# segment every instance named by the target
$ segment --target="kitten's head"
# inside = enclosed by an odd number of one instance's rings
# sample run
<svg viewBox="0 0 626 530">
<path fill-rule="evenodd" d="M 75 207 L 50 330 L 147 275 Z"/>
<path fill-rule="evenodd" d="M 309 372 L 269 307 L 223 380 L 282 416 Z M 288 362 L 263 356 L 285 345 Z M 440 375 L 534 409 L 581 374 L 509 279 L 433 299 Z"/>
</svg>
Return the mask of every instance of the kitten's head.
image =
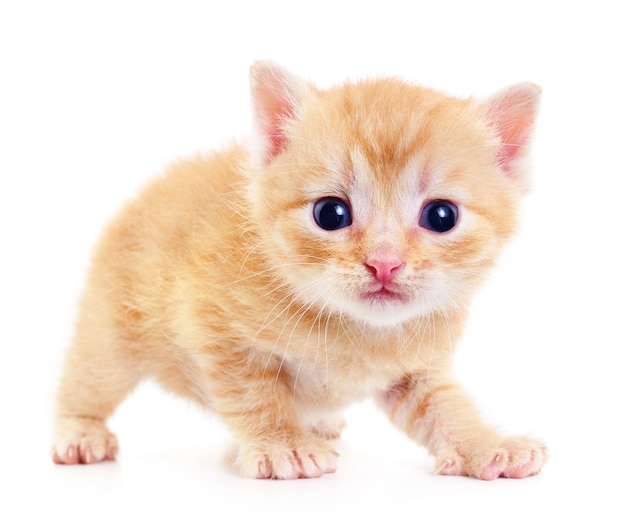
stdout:
<svg viewBox="0 0 626 530">
<path fill-rule="evenodd" d="M 523 164 L 538 105 L 540 90 L 532 84 L 515 85 L 486 100 L 460 99 L 393 79 L 368 80 L 322 91 L 272 63 L 262 62 L 252 66 L 252 99 L 257 130 L 251 156 L 249 197 L 252 221 L 262 239 L 260 249 L 276 277 L 314 311 L 332 312 L 379 326 L 393 325 L 418 316 L 462 308 L 515 228 L 517 204 L 526 189 Z"/>
</svg>

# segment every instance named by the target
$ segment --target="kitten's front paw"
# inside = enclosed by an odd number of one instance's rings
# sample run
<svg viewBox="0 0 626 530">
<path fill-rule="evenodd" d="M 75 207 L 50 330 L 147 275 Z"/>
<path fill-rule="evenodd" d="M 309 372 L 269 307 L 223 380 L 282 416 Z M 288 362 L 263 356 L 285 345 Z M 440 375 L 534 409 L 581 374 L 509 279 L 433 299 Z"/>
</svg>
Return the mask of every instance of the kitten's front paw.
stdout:
<svg viewBox="0 0 626 530">
<path fill-rule="evenodd" d="M 100 422 L 73 420 L 65 421 L 62 428 L 57 427 L 57 433 L 52 450 L 52 457 L 55 464 L 91 464 L 106 460 L 115 460 L 118 450 L 117 438 Z"/>
<path fill-rule="evenodd" d="M 492 480 L 500 477 L 507 478 L 522 478 L 535 475 L 539 472 L 547 459 L 548 449 L 541 443 L 531 439 L 523 438 L 511 438 L 494 447 L 483 447 L 471 445 L 446 449 L 437 456 L 437 462 L 436 473 L 444 475 L 463 475 L 475 477 L 484 480 Z"/>
<path fill-rule="evenodd" d="M 334 473 L 337 465 L 338 453 L 322 440 L 311 438 L 307 438 L 285 446 L 281 442 L 273 443 L 253 444 L 241 448 L 236 459 L 236 465 L 245 476 L 262 479 L 283 479 L 316 478 L 326 473 Z"/>
</svg>

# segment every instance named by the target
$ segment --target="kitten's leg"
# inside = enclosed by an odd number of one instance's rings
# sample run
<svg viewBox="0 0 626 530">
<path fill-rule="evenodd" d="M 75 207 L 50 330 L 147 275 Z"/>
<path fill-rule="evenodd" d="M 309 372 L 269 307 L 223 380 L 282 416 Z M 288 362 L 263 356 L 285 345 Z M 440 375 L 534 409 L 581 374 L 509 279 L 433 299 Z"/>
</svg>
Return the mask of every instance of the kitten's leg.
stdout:
<svg viewBox="0 0 626 530">
<path fill-rule="evenodd" d="M 338 439 L 346 424 L 345 420 L 341 417 L 335 418 L 329 418 L 319 419 L 318 421 L 311 423 L 310 430 L 318 437 L 328 440 Z"/>
<path fill-rule="evenodd" d="M 114 460 L 118 450 L 117 438 L 107 428 L 106 421 L 118 405 L 137 383 L 139 378 L 137 367 L 131 363 L 129 357 L 117 349 L 119 345 L 113 344 L 111 340 L 97 341 L 93 334 L 87 341 L 77 337 L 74 346 L 67 354 L 58 394 L 52 454 L 53 461 L 58 464 L 90 464 L 105 460 Z"/>
<path fill-rule="evenodd" d="M 344 409 L 330 409 L 327 407 L 316 406 L 309 404 L 298 403 L 298 413 L 301 420 L 302 424 L 307 426 L 309 431 L 321 438 L 328 440 L 338 439 L 346 424 L 344 417 Z"/>
<path fill-rule="evenodd" d="M 249 363 L 237 362 L 224 356 L 219 364 L 205 369 L 207 389 L 212 407 L 217 411 L 236 437 L 240 445 L 234 464 L 243 475 L 255 478 L 289 479 L 318 477 L 335 471 L 338 454 L 326 441 L 309 432 L 301 421 L 294 398 L 292 388 L 278 368 L 274 370 Z"/>
<path fill-rule="evenodd" d="M 437 459 L 436 473 L 451 475 L 465 475 L 490 480 L 500 477 L 521 478 L 537 474 L 547 458 L 547 449 L 542 443 L 528 438 L 504 438 L 483 423 L 471 401 L 459 386 L 446 378 L 427 377 L 422 374 L 410 374 L 384 392 L 379 400 L 394 423 L 407 432 L 410 437 L 424 444 Z"/>
</svg>

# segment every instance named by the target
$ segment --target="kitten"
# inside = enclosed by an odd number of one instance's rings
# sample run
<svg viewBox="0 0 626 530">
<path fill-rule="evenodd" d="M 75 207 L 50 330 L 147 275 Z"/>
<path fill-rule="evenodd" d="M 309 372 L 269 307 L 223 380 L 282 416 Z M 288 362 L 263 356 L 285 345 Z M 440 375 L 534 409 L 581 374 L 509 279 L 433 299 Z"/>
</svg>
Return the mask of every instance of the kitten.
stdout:
<svg viewBox="0 0 626 530">
<path fill-rule="evenodd" d="M 283 479 L 318 476 L 335 471 L 338 455 L 328 440 L 339 437 L 343 425 L 341 410 L 354 402 L 374 395 L 393 423 L 436 456 L 436 472 L 490 479 L 538 474 L 548 454 L 543 444 L 526 438 L 504 438 L 483 423 L 470 400 L 449 375 L 452 352 L 461 335 L 470 300 L 515 228 L 518 203 L 527 188 L 523 167 L 541 92 L 529 83 L 515 85 L 486 100 L 459 99 L 393 79 L 369 80 L 322 90 L 270 62 L 258 62 L 251 67 L 251 91 L 256 129 L 253 141 L 216 154 L 177 163 L 126 206 L 104 234 L 95 252 L 72 345 L 67 354 L 59 392 L 53 460 L 61 464 L 92 463 L 116 458 L 117 440 L 104 422 L 142 378 L 152 377 L 169 389 L 217 412 L 239 442 L 236 465 L 244 476 Z"/>
</svg>

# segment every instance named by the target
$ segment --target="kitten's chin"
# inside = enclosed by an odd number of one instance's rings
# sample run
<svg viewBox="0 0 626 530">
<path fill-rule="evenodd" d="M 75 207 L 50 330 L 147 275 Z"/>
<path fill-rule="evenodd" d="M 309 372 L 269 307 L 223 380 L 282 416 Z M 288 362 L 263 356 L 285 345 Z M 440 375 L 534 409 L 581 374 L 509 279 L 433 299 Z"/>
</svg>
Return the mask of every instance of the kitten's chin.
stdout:
<svg viewBox="0 0 626 530">
<path fill-rule="evenodd" d="M 424 307 L 424 305 L 408 299 L 403 295 L 389 291 L 383 288 L 378 291 L 365 293 L 358 301 L 353 301 L 347 304 L 345 311 L 351 315 L 356 319 L 362 321 L 371 326 L 384 327 L 392 327 L 413 319 L 429 314 L 432 309 Z"/>
<path fill-rule="evenodd" d="M 363 301 L 373 304 L 377 304 L 382 305 L 398 303 L 399 304 L 405 304 L 407 301 L 406 297 L 402 294 L 384 287 L 377 289 L 377 290 L 365 292 L 362 296 Z"/>
</svg>

